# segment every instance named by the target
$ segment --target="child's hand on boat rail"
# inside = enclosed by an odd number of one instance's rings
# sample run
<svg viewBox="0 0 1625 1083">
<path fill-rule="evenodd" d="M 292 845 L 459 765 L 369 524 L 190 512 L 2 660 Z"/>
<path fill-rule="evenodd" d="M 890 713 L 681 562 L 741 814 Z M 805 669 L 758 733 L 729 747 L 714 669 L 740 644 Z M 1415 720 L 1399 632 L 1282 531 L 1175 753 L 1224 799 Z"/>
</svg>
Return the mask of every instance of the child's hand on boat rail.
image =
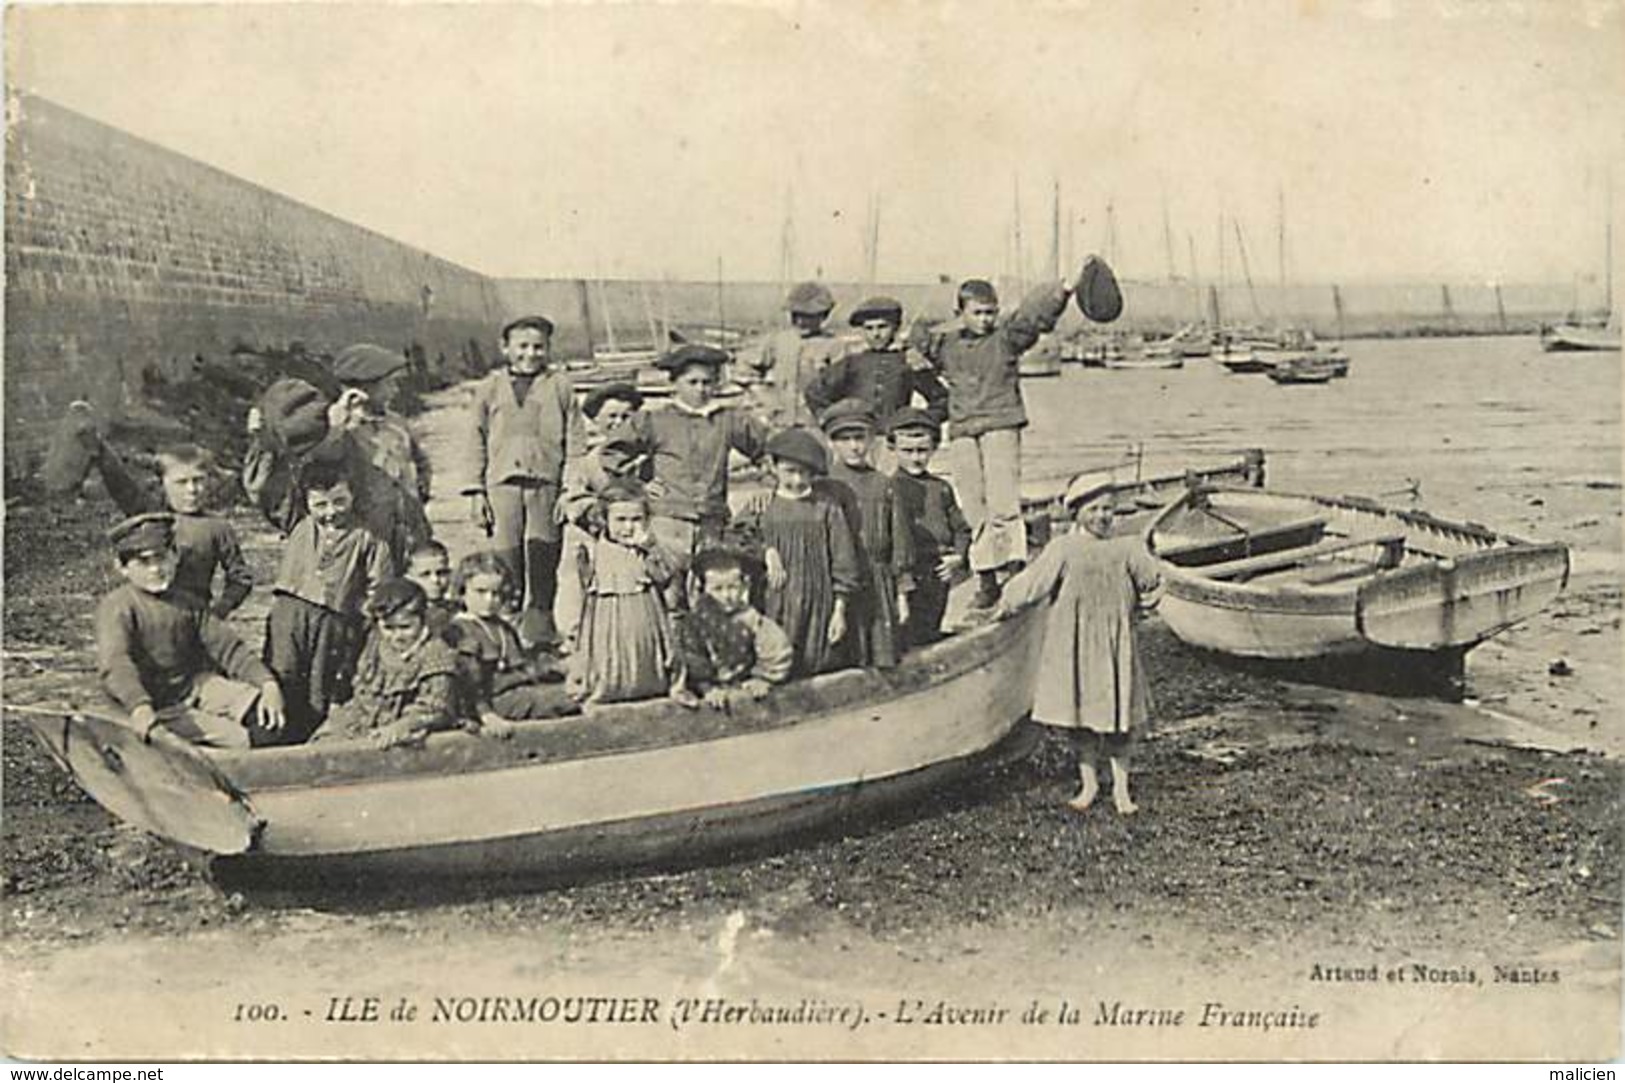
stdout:
<svg viewBox="0 0 1625 1083">
<path fill-rule="evenodd" d="M 259 726 L 270 731 L 279 731 L 284 727 L 286 720 L 286 709 L 283 694 L 278 683 L 274 679 L 264 683 L 261 687 L 259 698 L 256 703 L 256 715 Z"/>
<path fill-rule="evenodd" d="M 160 721 L 154 708 L 149 704 L 141 704 L 132 710 L 130 714 L 130 723 L 133 729 L 140 733 L 144 742 L 150 744 L 153 738 L 153 733 Z"/>
</svg>

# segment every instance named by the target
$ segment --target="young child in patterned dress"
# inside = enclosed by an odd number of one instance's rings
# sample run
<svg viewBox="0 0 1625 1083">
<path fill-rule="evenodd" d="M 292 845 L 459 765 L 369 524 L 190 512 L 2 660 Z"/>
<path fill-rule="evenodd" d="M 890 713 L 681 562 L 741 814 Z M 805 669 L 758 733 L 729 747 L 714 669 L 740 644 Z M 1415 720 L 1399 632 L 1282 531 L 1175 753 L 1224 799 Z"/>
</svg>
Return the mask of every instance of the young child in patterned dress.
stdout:
<svg viewBox="0 0 1625 1083">
<path fill-rule="evenodd" d="M 432 634 L 426 621 L 427 599 L 420 587 L 408 579 L 390 579 L 379 585 L 368 600 L 366 609 L 375 626 L 358 665 L 351 699 L 332 710 L 315 739 L 366 738 L 382 748 L 421 745 L 429 734 L 459 726 L 456 689 L 457 655 L 441 638 Z"/>
<path fill-rule="evenodd" d="M 486 731 L 497 734 L 510 730 L 512 721 L 549 718 L 574 713 L 578 707 L 558 682 L 558 671 L 529 659 L 515 628 L 502 616 L 505 605 L 516 591 L 510 565 L 499 553 L 485 552 L 462 558 L 454 578 L 453 591 L 464 606 L 447 627 L 446 640 L 460 655 L 463 692 L 461 708 L 465 717 L 476 719 Z"/>
<path fill-rule="evenodd" d="M 751 606 L 751 568 L 745 555 L 728 549 L 707 549 L 698 554 L 693 566 L 698 588 L 693 605 L 679 626 L 678 638 L 682 661 L 682 680 L 672 696 L 686 706 L 697 706 L 702 701 L 713 708 L 726 709 L 737 702 L 761 699 L 775 686 L 789 680 L 793 661 L 793 648 L 782 628 Z"/>
<path fill-rule="evenodd" d="M 671 692 L 676 668 L 668 614 L 677 562 L 652 541 L 649 530 L 649 506 L 641 484 L 624 478 L 606 486 L 599 498 L 602 534 L 580 549 L 578 565 L 583 601 L 570 680 L 571 690 L 587 703 L 626 701 L 664 696 Z"/>
</svg>

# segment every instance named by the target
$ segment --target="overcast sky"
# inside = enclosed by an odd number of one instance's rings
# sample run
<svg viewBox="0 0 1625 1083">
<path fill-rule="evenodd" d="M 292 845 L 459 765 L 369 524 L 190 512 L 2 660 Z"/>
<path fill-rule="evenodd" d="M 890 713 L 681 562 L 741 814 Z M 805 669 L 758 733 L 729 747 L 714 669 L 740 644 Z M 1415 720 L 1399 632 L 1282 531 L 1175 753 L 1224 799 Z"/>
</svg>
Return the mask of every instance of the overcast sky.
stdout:
<svg viewBox="0 0 1625 1083">
<path fill-rule="evenodd" d="M 1111 204 L 1119 271 L 1145 277 L 1166 273 L 1165 206 L 1179 272 L 1215 273 L 1220 210 L 1239 219 L 1255 278 L 1277 279 L 1277 197 L 1285 206 L 1288 275 L 1297 282 L 1424 276 L 1511 281 L 1601 273 L 1609 173 L 1617 206 L 1625 195 L 1625 4 L 1514 2 L 1085 3 L 1047 6 L 878 3 L 805 5 L 60 7 L 8 10 L 8 80 L 74 109 L 460 263 L 495 275 L 714 276 L 778 280 L 786 212 L 792 205 L 797 275 L 861 277 L 868 204 L 879 199 L 881 279 L 1006 272 L 1018 184 L 1029 267 L 1047 262 L 1051 184 L 1060 182 L 1075 251 L 1104 250 Z M 1232 229 L 1225 256 L 1233 279 L 1239 263 Z"/>
</svg>

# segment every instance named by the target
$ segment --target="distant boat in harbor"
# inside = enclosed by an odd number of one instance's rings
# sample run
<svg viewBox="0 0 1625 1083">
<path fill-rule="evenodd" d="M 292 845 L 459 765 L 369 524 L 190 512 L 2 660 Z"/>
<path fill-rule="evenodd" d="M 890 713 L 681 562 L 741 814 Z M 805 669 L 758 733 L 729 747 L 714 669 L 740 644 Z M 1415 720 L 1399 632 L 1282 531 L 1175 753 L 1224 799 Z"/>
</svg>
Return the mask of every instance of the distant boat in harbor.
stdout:
<svg viewBox="0 0 1625 1083">
<path fill-rule="evenodd" d="M 1539 335 L 1541 346 L 1546 352 L 1618 351 L 1622 350 L 1622 337 L 1619 325 L 1589 326 L 1574 323 L 1557 325 L 1542 325 Z"/>
<path fill-rule="evenodd" d="M 1336 364 L 1331 357 L 1319 357 L 1309 353 L 1288 357 L 1272 365 L 1267 374 L 1271 380 L 1278 384 L 1321 384 L 1330 382 L 1337 374 Z"/>
</svg>

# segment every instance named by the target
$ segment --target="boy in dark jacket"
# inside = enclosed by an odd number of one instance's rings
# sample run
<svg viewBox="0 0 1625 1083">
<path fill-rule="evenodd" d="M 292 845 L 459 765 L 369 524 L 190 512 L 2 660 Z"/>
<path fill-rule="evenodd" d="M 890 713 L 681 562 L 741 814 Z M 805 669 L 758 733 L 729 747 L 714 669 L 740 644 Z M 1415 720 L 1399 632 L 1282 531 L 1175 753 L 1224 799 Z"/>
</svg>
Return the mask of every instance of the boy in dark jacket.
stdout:
<svg viewBox="0 0 1625 1083">
<path fill-rule="evenodd" d="M 939 639 L 951 583 L 965 566 L 972 534 L 949 482 L 929 471 L 929 461 L 940 443 L 940 424 L 925 411 L 909 408 L 898 412 L 889 422 L 889 442 L 899 465 L 894 480 L 900 509 L 912 532 L 914 563 L 906 616 L 902 630 L 905 649 L 925 645 Z"/>
</svg>

